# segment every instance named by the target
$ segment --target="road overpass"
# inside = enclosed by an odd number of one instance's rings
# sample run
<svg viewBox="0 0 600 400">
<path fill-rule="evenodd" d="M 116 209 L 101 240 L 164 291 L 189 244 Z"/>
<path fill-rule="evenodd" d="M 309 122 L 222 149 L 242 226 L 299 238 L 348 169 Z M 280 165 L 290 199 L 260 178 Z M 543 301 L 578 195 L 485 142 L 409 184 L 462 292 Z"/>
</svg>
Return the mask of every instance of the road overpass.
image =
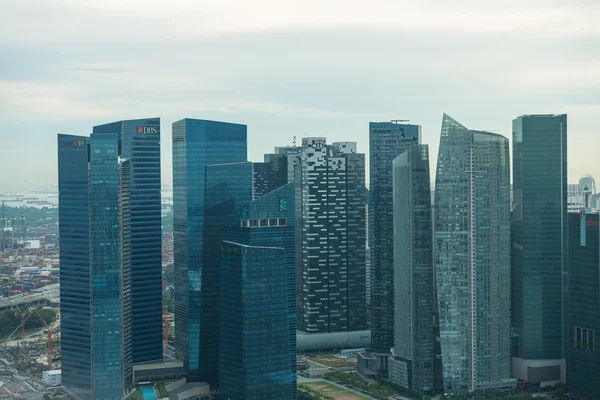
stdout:
<svg viewBox="0 0 600 400">
<path fill-rule="evenodd" d="M 60 299 L 59 284 L 51 284 L 35 290 L 29 293 L 20 294 L 0 299 L 0 310 L 10 309 L 15 306 L 19 306 L 20 307 L 32 302 L 36 303 L 38 305 L 54 305 L 59 304 Z"/>
</svg>

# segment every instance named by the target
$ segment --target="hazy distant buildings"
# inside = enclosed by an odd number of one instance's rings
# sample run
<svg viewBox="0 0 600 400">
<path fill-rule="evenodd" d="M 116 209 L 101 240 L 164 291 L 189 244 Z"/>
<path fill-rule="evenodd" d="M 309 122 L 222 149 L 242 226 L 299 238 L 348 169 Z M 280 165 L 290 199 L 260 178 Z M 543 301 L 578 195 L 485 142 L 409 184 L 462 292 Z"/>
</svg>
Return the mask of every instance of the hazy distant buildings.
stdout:
<svg viewBox="0 0 600 400">
<path fill-rule="evenodd" d="M 470 130 L 444 114 L 438 158 L 435 193 L 435 259 L 444 386 L 447 391 L 473 390 L 486 388 L 514 386 L 515 382 L 510 380 L 510 203 L 509 156 L 508 139 L 498 134 Z"/>
<path fill-rule="evenodd" d="M 395 306 L 394 310 L 395 330 L 395 342 L 389 362 L 389 380 L 401 386 L 422 391 L 432 391 L 434 387 L 434 375 L 433 371 L 435 334 L 434 329 L 434 300 L 433 235 L 428 146 L 414 144 L 393 161 L 393 176 L 394 276 Z"/>
<path fill-rule="evenodd" d="M 569 394 L 579 399 L 600 399 L 600 385 L 598 385 L 598 369 L 600 365 L 600 349 L 599 336 L 595 334 L 600 332 L 600 226 L 598 213 L 592 213 L 586 211 L 569 215 L 569 315 L 568 378 Z"/>
<path fill-rule="evenodd" d="M 219 378 L 219 321 L 220 265 L 221 243 L 226 217 L 252 199 L 252 165 L 247 161 L 247 130 L 245 125 L 193 119 L 184 119 L 173 123 L 173 174 L 174 208 L 175 318 L 177 332 L 175 342 L 177 358 L 183 361 L 190 381 L 207 381 L 212 387 L 217 387 Z"/>
<path fill-rule="evenodd" d="M 381 353 L 388 353 L 394 345 L 394 294 L 393 273 L 394 269 L 393 258 L 393 205 L 392 164 L 394 159 L 412 145 L 420 143 L 421 127 L 417 125 L 404 124 L 393 122 L 371 122 L 369 126 L 370 154 L 370 192 L 369 215 L 369 229 L 371 304 L 371 314 L 372 350 Z M 382 367 L 386 367 L 387 356 L 382 356 Z"/>
<path fill-rule="evenodd" d="M 524 115 L 513 120 L 513 175 L 514 207 L 512 221 L 512 324 L 518 337 L 513 362 L 513 376 L 534 383 L 564 381 L 566 377 L 565 363 L 567 356 L 568 334 L 568 274 L 567 153 L 567 115 Z"/>
<path fill-rule="evenodd" d="M 356 143 L 344 142 L 327 145 L 324 137 L 303 138 L 301 153 L 288 156 L 289 179 L 296 183 L 299 231 L 297 240 L 298 330 L 308 334 L 331 333 L 366 330 L 365 254 L 366 238 L 365 209 L 365 167 L 364 154 L 356 153 Z"/>
</svg>

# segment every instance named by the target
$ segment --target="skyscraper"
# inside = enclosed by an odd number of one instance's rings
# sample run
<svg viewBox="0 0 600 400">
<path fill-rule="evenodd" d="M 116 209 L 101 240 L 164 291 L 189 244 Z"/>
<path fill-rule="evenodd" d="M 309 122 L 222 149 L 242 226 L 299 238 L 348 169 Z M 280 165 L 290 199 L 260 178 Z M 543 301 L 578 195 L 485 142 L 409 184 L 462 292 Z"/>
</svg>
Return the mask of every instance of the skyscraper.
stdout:
<svg viewBox="0 0 600 400">
<path fill-rule="evenodd" d="M 288 334 L 289 346 L 282 347 L 281 353 L 277 357 L 288 355 L 288 367 L 283 368 L 280 363 L 271 364 L 266 359 L 255 365 L 265 365 L 265 374 L 275 371 L 290 371 L 290 393 L 280 399 L 296 398 L 296 283 L 296 234 L 297 230 L 296 219 L 297 214 L 295 184 L 292 182 L 276 189 L 243 206 L 232 215 L 224 233 L 224 240 L 230 241 L 249 246 L 268 247 L 275 247 L 284 249 L 285 263 L 277 268 L 286 268 Z M 270 336 L 265 336 L 264 346 L 275 345 L 279 339 L 279 329 L 276 335 Z M 227 370 L 238 362 L 229 357 L 225 357 L 226 362 L 221 366 L 221 370 Z M 253 352 L 262 353 L 262 347 L 247 350 L 245 357 L 252 357 Z M 224 341 L 230 340 L 232 333 L 224 327 L 221 331 L 221 337 L 228 336 Z M 262 295 L 268 298 L 280 295 L 269 291 L 265 290 Z M 230 349 L 223 345 L 221 355 L 226 354 L 237 349 Z M 233 372 L 229 371 L 231 379 L 239 379 L 232 376 Z M 221 383 L 220 391 L 226 390 Z M 221 296 L 222 303 L 227 300 Z M 277 297 L 277 301 L 281 302 L 281 297 Z M 268 308 L 263 313 L 267 314 Z"/>
<path fill-rule="evenodd" d="M 301 154 L 290 156 L 288 164 L 299 194 L 299 201 L 296 205 L 299 210 L 301 228 L 298 239 L 299 250 L 298 265 L 298 329 L 308 334 L 359 331 L 366 329 L 365 256 L 366 237 L 364 179 L 364 154 L 356 153 L 356 144 L 347 142 L 334 143 L 328 147 L 324 137 L 303 138 Z"/>
<path fill-rule="evenodd" d="M 393 122 L 373 122 L 369 123 L 370 137 L 370 193 L 369 216 L 369 230 L 371 301 L 371 327 L 372 349 L 377 352 L 387 354 L 394 345 L 394 319 L 393 250 L 393 209 L 392 164 L 394 159 L 412 145 L 420 143 L 421 129 L 419 125 L 402 124 Z M 387 355 L 381 357 L 383 367 L 386 367 Z"/>
<path fill-rule="evenodd" d="M 514 385 L 510 378 L 510 209 L 509 152 L 507 139 L 499 134 L 469 130 L 448 116 L 443 116 L 435 189 L 435 258 L 444 386 L 449 391 L 471 390 Z"/>
<path fill-rule="evenodd" d="M 160 118 L 149 118 L 114 122 L 93 127 L 93 133 L 110 133 L 117 134 L 119 138 L 119 156 L 124 159 L 130 159 L 130 227 L 131 297 L 131 330 L 136 333 L 131 337 L 132 363 L 162 360 L 163 351 L 162 332 L 162 243 L 160 151 Z"/>
<path fill-rule="evenodd" d="M 58 135 L 59 183 L 59 231 L 61 239 L 61 286 L 63 387 L 68 394 L 75 399 L 110 399 L 121 398 L 132 386 L 131 266 L 131 160 L 120 155 L 121 137 L 114 133 L 92 134 L 90 138 L 68 135 Z"/>
<path fill-rule="evenodd" d="M 389 377 L 391 381 L 401 386 L 422 391 L 432 391 L 434 387 L 434 299 L 433 238 L 428 146 L 414 144 L 393 161 L 393 174 L 394 276 L 395 307 L 394 311 L 395 329 L 395 343 L 389 363 Z"/>
<path fill-rule="evenodd" d="M 288 183 L 288 154 L 298 154 L 299 150 L 297 147 L 275 147 L 275 154 L 264 154 L 264 162 L 260 163 L 258 162 L 253 163 L 253 199 L 256 199 Z"/>
<path fill-rule="evenodd" d="M 210 211 L 212 218 L 211 227 L 218 231 L 221 215 L 234 210 L 251 200 L 252 190 L 252 176 L 248 176 L 248 189 L 240 195 L 234 194 L 233 198 L 211 198 L 211 210 L 207 209 L 207 166 L 212 165 L 232 163 L 247 163 L 247 130 L 245 125 L 193 119 L 184 119 L 173 123 L 173 169 L 174 215 L 175 311 L 176 338 L 175 343 L 177 357 L 184 362 L 184 367 L 189 374 L 188 378 L 192 381 L 205 380 L 213 386 L 218 385 L 218 353 L 216 348 L 200 352 L 204 345 L 201 341 L 201 330 L 212 337 L 211 347 L 218 341 L 218 319 L 201 325 L 201 313 L 204 283 L 207 275 L 218 276 L 219 265 L 211 264 L 212 272 L 205 271 L 206 264 L 205 241 L 212 239 L 203 233 L 210 228 L 205 226 Z M 209 312 L 218 313 L 218 303 L 213 300 Z M 201 357 L 212 356 L 205 364 L 201 364 Z M 218 290 L 218 286 L 208 290 L 211 294 Z M 211 250 L 220 252 L 220 242 L 217 248 Z M 213 179 L 214 186 L 218 187 L 219 183 Z M 223 209 L 219 211 L 219 204 L 223 205 Z M 227 197 L 227 190 L 221 192 Z M 238 199 L 242 199 L 241 204 L 237 204 Z M 213 369 L 207 372 L 204 368 Z M 246 171 L 246 166 L 240 168 Z M 226 181 L 220 185 L 227 185 Z"/>
<path fill-rule="evenodd" d="M 518 344 L 513 361 L 513 376 L 534 383 L 553 381 L 556 376 L 565 376 L 565 361 L 567 357 L 568 277 L 567 160 L 567 115 L 525 115 L 513 120 L 513 195 L 512 232 L 512 324 L 518 337 Z"/>
<path fill-rule="evenodd" d="M 280 300 L 288 298 L 288 273 L 285 260 L 286 253 L 284 248 L 251 246 L 226 241 L 222 243 L 221 283 L 221 317 L 220 321 L 222 345 L 220 355 L 221 374 L 220 379 L 220 396 L 225 399 L 236 400 L 256 399 L 291 400 L 295 388 L 290 360 L 290 353 L 288 303 Z"/>
<path fill-rule="evenodd" d="M 583 209 L 579 214 L 569 214 L 569 339 L 568 362 L 568 379 L 569 393 L 583 399 L 600 399 L 600 385 L 598 385 L 598 373 L 600 365 L 600 344 L 596 335 L 600 330 L 600 226 L 598 213 L 592 213 Z"/>
<path fill-rule="evenodd" d="M 92 367 L 91 362 L 91 317 L 90 262 L 89 251 L 90 221 L 89 214 L 88 137 L 58 134 L 58 179 L 59 201 L 60 274 L 62 384 L 68 394 L 85 399 L 91 398 Z"/>
</svg>

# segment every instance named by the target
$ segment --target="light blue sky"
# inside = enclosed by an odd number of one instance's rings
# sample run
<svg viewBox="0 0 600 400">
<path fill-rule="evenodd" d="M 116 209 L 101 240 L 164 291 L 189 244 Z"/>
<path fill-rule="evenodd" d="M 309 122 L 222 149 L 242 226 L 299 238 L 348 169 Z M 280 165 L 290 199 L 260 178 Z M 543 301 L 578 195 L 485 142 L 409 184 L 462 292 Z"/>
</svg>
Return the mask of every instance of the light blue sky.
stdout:
<svg viewBox="0 0 600 400">
<path fill-rule="evenodd" d="M 171 122 L 184 117 L 212 119 L 248 124 L 250 160 L 259 160 L 275 146 L 291 144 L 294 136 L 323 135 L 330 141 L 358 141 L 359 150 L 368 154 L 368 122 L 407 119 L 423 126 L 424 142 L 429 144 L 434 168 L 443 111 L 471 129 L 493 130 L 510 138 L 513 117 L 534 113 L 569 113 L 569 178 L 573 182 L 587 172 L 600 179 L 600 23 L 600 3 L 595 0 L 507 0 L 500 2 L 472 0 L 445 1 L 351 0 L 255 1 L 193 0 L 150 1 L 136 0 L 70 1 L 10 0 L 3 3 L 0 26 L 0 192 L 56 185 L 56 133 L 89 134 L 93 125 L 120 119 L 160 116 L 162 120 L 163 183 L 171 184 Z"/>
</svg>

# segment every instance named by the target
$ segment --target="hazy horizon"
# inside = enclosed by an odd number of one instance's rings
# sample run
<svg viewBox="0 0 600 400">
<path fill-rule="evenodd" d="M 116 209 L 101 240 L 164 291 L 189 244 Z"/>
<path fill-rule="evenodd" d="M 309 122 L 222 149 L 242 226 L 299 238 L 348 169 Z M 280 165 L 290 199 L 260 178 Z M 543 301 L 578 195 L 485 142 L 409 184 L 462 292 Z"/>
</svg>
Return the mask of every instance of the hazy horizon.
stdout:
<svg viewBox="0 0 600 400">
<path fill-rule="evenodd" d="M 5 4 L 0 20 L 3 27 L 0 43 L 3 59 L 0 75 L 0 192 L 29 190 L 57 184 L 56 133 L 89 135 L 93 125 L 124 119 L 161 116 L 163 185 L 171 184 L 171 122 L 188 117 L 248 124 L 248 160 L 259 161 L 276 146 L 292 145 L 293 137 L 325 136 L 328 141 L 358 141 L 358 150 L 368 155 L 368 122 L 404 119 L 423 126 L 423 142 L 430 146 L 431 167 L 434 174 L 443 112 L 469 128 L 494 131 L 511 139 L 512 119 L 524 114 L 568 114 L 568 163 L 570 184 L 588 173 L 600 180 L 600 163 L 596 162 L 600 141 L 597 118 L 600 113 L 600 54 L 597 50 L 600 38 L 600 3 L 589 0 L 533 0 L 526 4 L 513 0 L 494 5 L 468 0 L 440 5 L 436 2 L 362 1 L 218 1 L 175 0 L 167 3 L 135 0 L 83 4 L 78 1 L 35 0 Z"/>
</svg>

